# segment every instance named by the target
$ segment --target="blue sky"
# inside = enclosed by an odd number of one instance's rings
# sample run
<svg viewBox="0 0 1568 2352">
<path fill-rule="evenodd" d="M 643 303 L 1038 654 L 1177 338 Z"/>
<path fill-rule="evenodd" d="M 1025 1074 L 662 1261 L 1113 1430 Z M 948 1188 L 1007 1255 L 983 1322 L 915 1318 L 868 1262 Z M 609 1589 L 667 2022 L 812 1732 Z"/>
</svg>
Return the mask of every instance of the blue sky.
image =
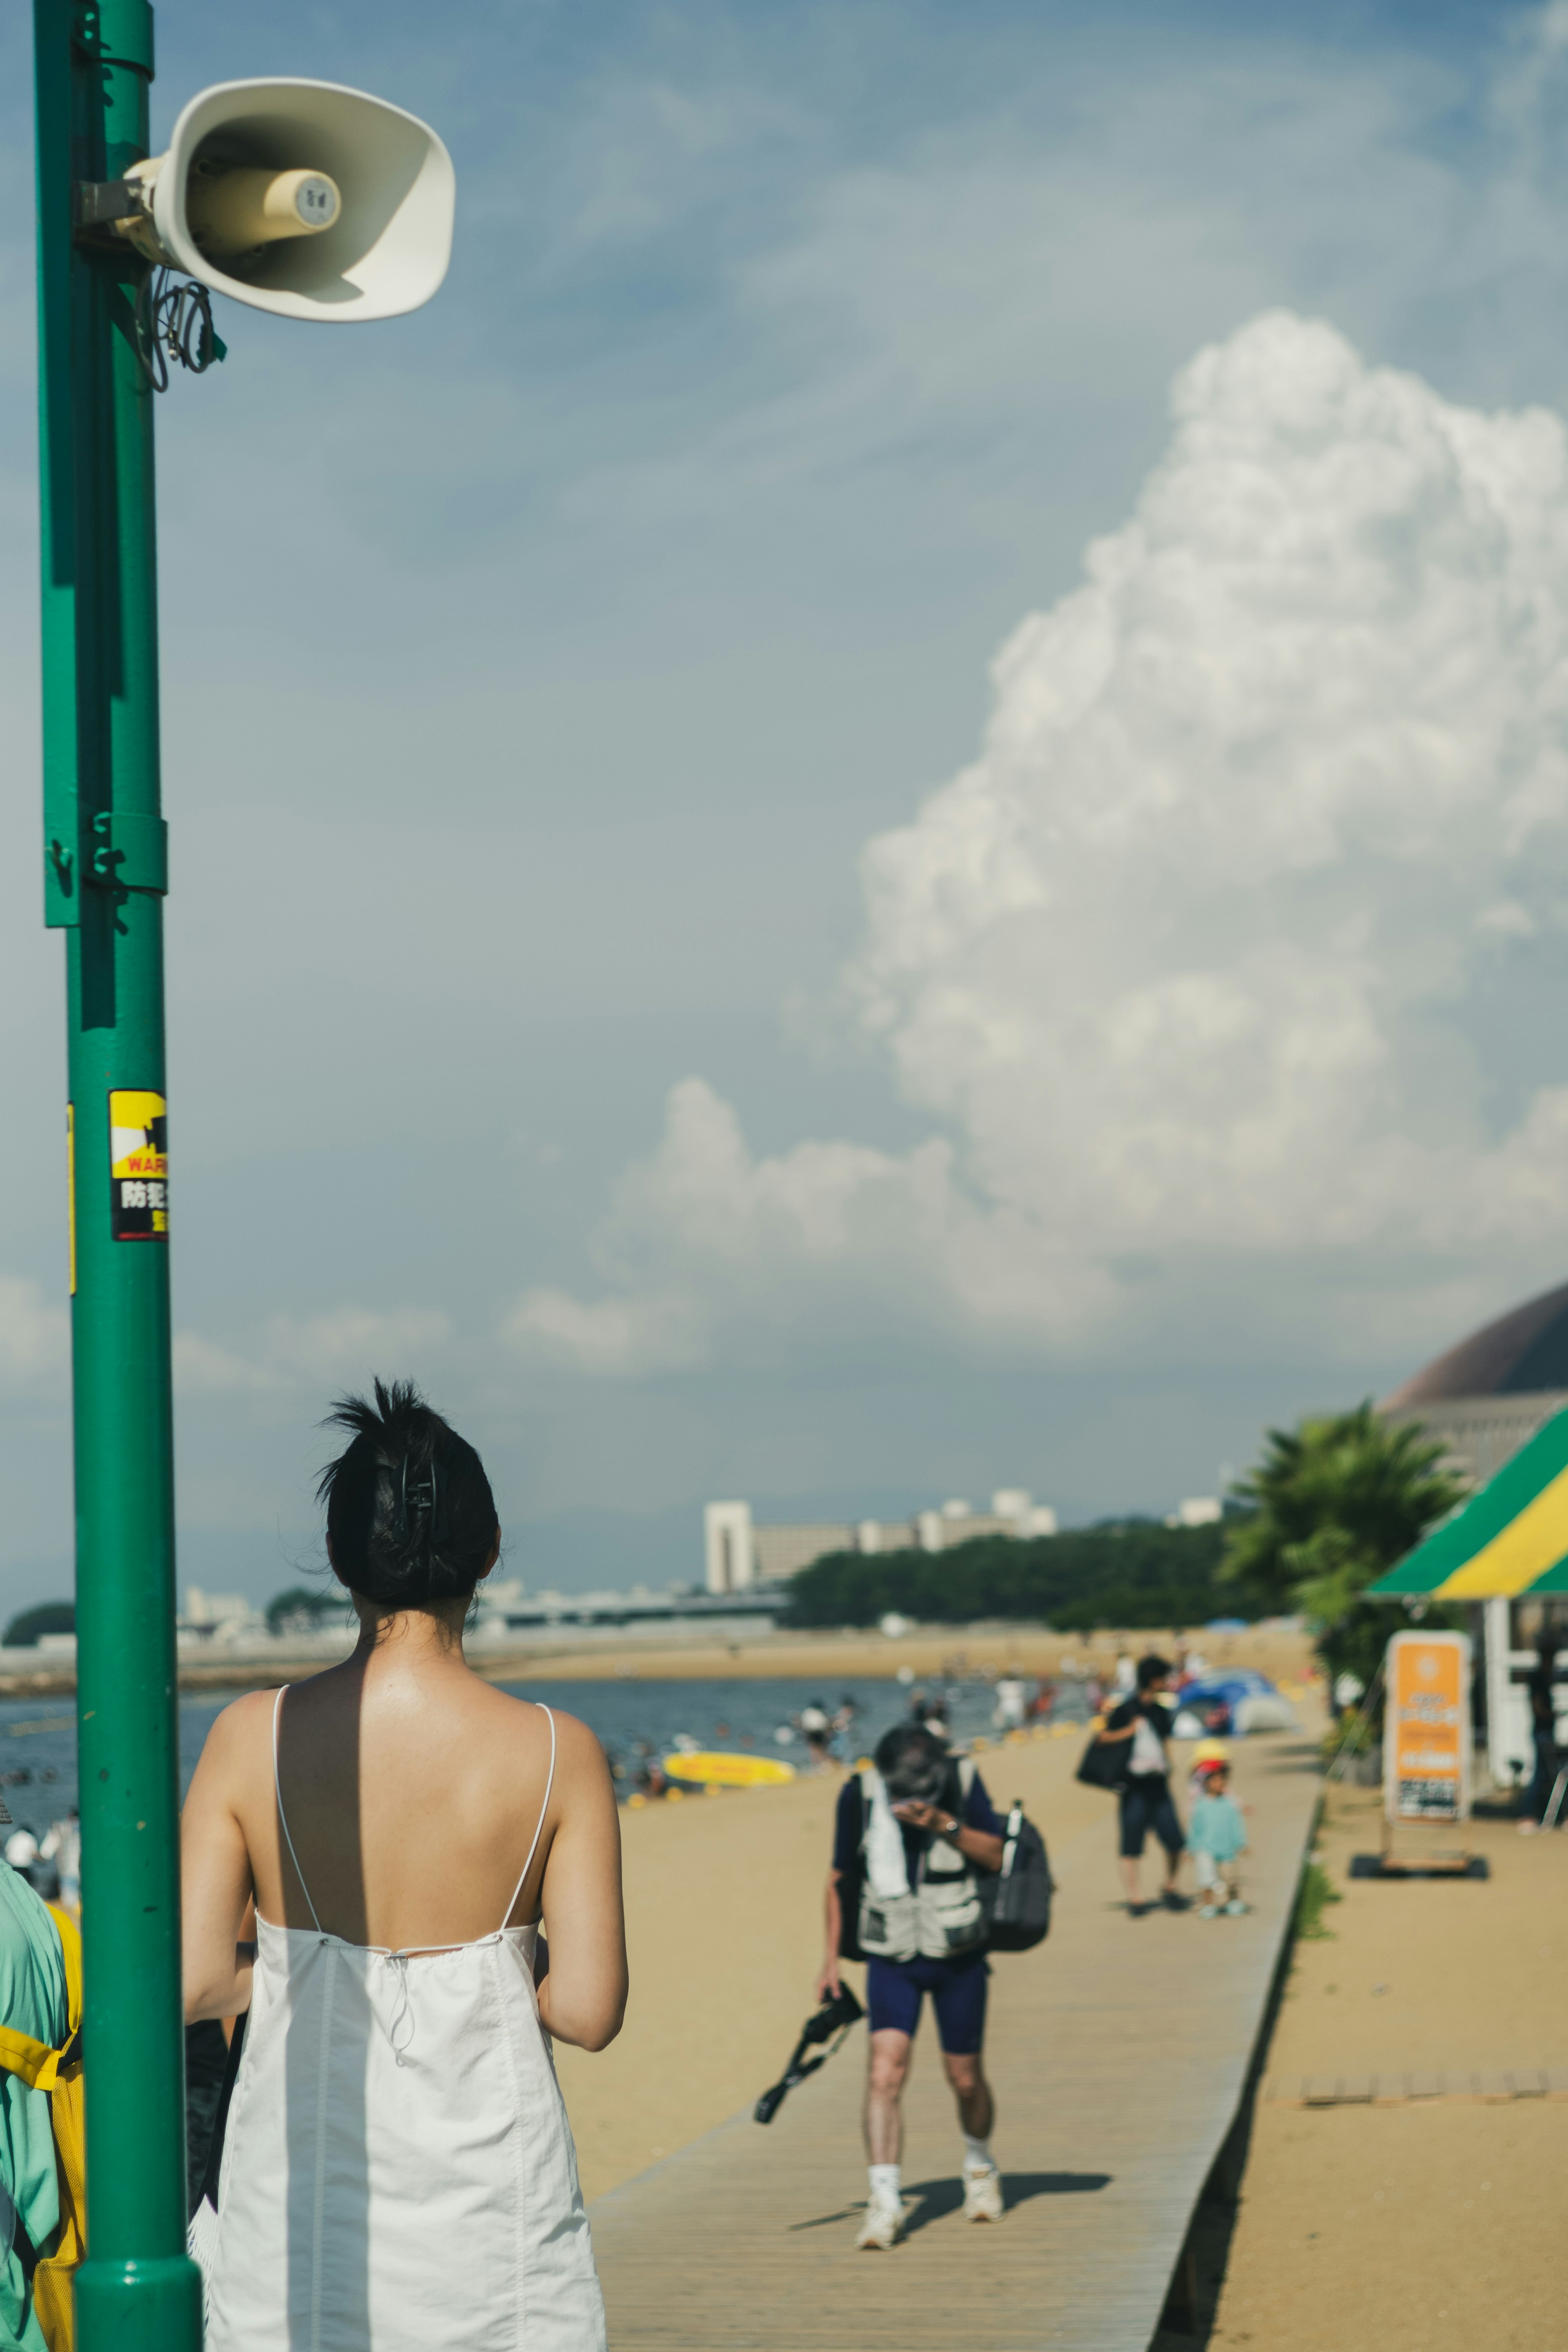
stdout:
<svg viewBox="0 0 1568 2352">
<path fill-rule="evenodd" d="M 1497 1222 L 1467 1255 L 1435 1244 L 1398 1274 L 1399 1314 L 1357 1315 L 1357 1284 L 1397 1255 L 1371 1228 L 1337 1257 L 1335 1324 L 1302 1308 L 1336 1243 L 1220 1262 L 1184 1228 L 1063 1245 L 1180 1267 L 1166 1306 L 1074 1323 L 927 1307 L 919 1266 L 810 1291 L 748 1224 L 726 1310 L 642 1180 L 683 1081 L 731 1108 L 759 1167 L 823 1138 L 897 1161 L 946 1137 L 970 1192 L 988 1183 L 985 1136 L 845 1004 L 843 974 L 867 949 L 862 854 L 977 755 L 1003 641 L 1076 588 L 1090 540 L 1122 530 L 1171 444 L 1169 384 L 1194 354 L 1278 309 L 1330 323 L 1369 367 L 1410 371 L 1462 410 L 1564 406 L 1562 12 L 1463 7 L 180 7 L 159 10 L 154 139 L 205 81 L 288 70 L 365 86 L 427 117 L 453 148 L 461 192 L 453 274 L 424 313 L 363 331 L 308 331 L 223 305 L 228 362 L 171 391 L 159 414 L 167 805 L 174 831 L 169 928 L 183 1576 L 268 1592 L 305 1553 L 317 1420 L 332 1388 L 377 1370 L 420 1373 L 491 1457 L 519 1570 L 536 1582 L 670 1574 L 693 1565 L 702 1497 L 738 1491 L 767 1510 L 888 1509 L 1022 1483 L 1073 1517 L 1166 1504 L 1249 1457 L 1264 1421 L 1382 1388 L 1477 1316 L 1562 1276 L 1557 1227 Z M 27 46 L 16 11 L 0 32 L 6 131 L 0 269 L 0 677 L 8 748 L 0 814 L 12 892 L 0 1007 L 20 1152 L 0 1263 L 11 1327 L 0 1598 L 57 1588 L 69 1541 L 68 1433 L 61 1359 L 60 947 L 34 929 L 37 752 Z M 1527 944 L 1444 985 L 1495 1134 L 1555 1075 L 1560 929 L 1535 919 Z M 1400 1119 L 1424 1134 L 1421 1085 L 1451 1095 L 1451 1065 L 1412 1046 Z M 628 1300 L 616 1338 L 524 1307 Z"/>
</svg>

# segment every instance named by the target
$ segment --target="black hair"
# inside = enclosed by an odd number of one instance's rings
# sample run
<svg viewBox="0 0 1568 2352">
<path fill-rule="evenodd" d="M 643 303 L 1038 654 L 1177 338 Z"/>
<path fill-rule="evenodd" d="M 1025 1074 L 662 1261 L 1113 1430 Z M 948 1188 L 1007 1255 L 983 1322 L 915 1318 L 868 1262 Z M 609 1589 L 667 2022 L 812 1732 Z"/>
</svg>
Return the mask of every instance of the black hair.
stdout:
<svg viewBox="0 0 1568 2352">
<path fill-rule="evenodd" d="M 895 1725 L 883 1736 L 874 1752 L 874 1761 L 877 1771 L 884 1778 L 895 1769 L 906 1756 L 932 1764 L 946 1761 L 948 1754 L 947 1742 L 923 1724 L 906 1721 Z"/>
<path fill-rule="evenodd" d="M 1136 1685 L 1140 1692 L 1146 1690 L 1156 1680 L 1169 1677 L 1172 1670 L 1168 1662 L 1157 1654 L 1151 1653 L 1139 1661 L 1136 1671 Z"/>
<path fill-rule="evenodd" d="M 470 1596 L 486 1570 L 498 1527 L 492 1490 L 478 1454 L 424 1400 L 413 1382 L 373 1381 L 374 1402 L 352 1394 L 337 1399 L 324 1423 L 354 1432 L 348 1447 L 322 1472 L 317 1499 L 327 1507 L 327 1530 L 335 1572 L 346 1586 L 367 1600 L 396 1608 L 415 1608 Z"/>
<path fill-rule="evenodd" d="M 906 1721 L 896 1725 L 883 1736 L 873 1754 L 876 1769 L 894 1801 L 912 1799 L 924 1802 L 943 1803 L 952 1811 L 958 1805 L 958 1771 L 945 1738 L 923 1724 Z"/>
</svg>

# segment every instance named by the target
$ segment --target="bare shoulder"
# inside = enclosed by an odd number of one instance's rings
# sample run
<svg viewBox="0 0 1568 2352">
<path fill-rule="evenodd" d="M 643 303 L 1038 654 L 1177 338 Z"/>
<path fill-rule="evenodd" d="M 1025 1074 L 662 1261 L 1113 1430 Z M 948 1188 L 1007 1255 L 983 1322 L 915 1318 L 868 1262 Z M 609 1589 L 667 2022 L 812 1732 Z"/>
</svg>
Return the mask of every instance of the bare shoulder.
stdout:
<svg viewBox="0 0 1568 2352">
<path fill-rule="evenodd" d="M 524 1698 L 500 1694 L 527 1725 L 525 1737 L 547 1749 L 553 1736 L 555 1754 L 555 1777 L 558 1798 L 570 1792 L 609 1784 L 609 1768 L 601 1741 L 589 1726 L 570 1713 Z"/>
<path fill-rule="evenodd" d="M 528 1748 L 539 1748 L 548 1753 L 553 1734 L 559 1767 L 604 1761 L 602 1748 L 596 1735 L 580 1719 L 562 1710 L 485 1682 L 483 1702 L 496 1727 Z"/>
<path fill-rule="evenodd" d="M 551 1709 L 550 1714 L 554 1724 L 559 1766 L 573 1773 L 587 1770 L 600 1776 L 608 1776 L 608 1766 L 602 1746 L 597 1735 L 580 1719 L 570 1714 Z"/>
<path fill-rule="evenodd" d="M 226 1780 L 231 1772 L 243 1772 L 252 1765 L 259 1748 L 270 1749 L 273 1715 L 277 1694 L 267 1689 L 246 1693 L 220 1710 L 208 1730 L 197 1769 L 204 1780 Z"/>
</svg>

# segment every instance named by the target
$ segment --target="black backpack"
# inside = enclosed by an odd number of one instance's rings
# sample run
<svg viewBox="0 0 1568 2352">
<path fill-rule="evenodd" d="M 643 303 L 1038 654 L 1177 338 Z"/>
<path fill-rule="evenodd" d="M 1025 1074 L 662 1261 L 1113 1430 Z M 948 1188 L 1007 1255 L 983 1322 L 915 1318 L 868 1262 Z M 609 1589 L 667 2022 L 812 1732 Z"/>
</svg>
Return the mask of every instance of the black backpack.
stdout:
<svg viewBox="0 0 1568 2352">
<path fill-rule="evenodd" d="M 988 1950 L 1003 1953 L 1028 1950 L 1044 1940 L 1050 1931 L 1053 1886 L 1045 1843 L 1040 1832 L 1024 1815 L 1021 1801 L 1015 1800 L 1007 1820 L 1002 1864 L 999 1872 L 978 1874 L 980 1896 L 988 1922 Z"/>
</svg>

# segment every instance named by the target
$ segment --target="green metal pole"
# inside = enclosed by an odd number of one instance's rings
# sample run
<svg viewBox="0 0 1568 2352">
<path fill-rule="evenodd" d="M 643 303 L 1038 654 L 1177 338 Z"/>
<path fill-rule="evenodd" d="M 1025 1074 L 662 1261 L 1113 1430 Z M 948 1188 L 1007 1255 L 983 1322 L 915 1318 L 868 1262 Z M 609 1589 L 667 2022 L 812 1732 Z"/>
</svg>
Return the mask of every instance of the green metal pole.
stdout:
<svg viewBox="0 0 1568 2352">
<path fill-rule="evenodd" d="M 76 2283 L 80 2352 L 197 2352 L 202 2337 L 200 2275 L 186 2255 L 183 2034 L 180 1982 L 172 1465 L 162 916 L 166 878 L 160 798 L 152 396 L 136 357 L 133 309 L 140 258 L 72 242 L 72 184 L 114 179 L 146 153 L 153 23 L 146 0 L 35 0 L 38 110 L 47 920 L 68 930 L 79 1780 L 83 1852 L 89 2254 Z"/>
</svg>

